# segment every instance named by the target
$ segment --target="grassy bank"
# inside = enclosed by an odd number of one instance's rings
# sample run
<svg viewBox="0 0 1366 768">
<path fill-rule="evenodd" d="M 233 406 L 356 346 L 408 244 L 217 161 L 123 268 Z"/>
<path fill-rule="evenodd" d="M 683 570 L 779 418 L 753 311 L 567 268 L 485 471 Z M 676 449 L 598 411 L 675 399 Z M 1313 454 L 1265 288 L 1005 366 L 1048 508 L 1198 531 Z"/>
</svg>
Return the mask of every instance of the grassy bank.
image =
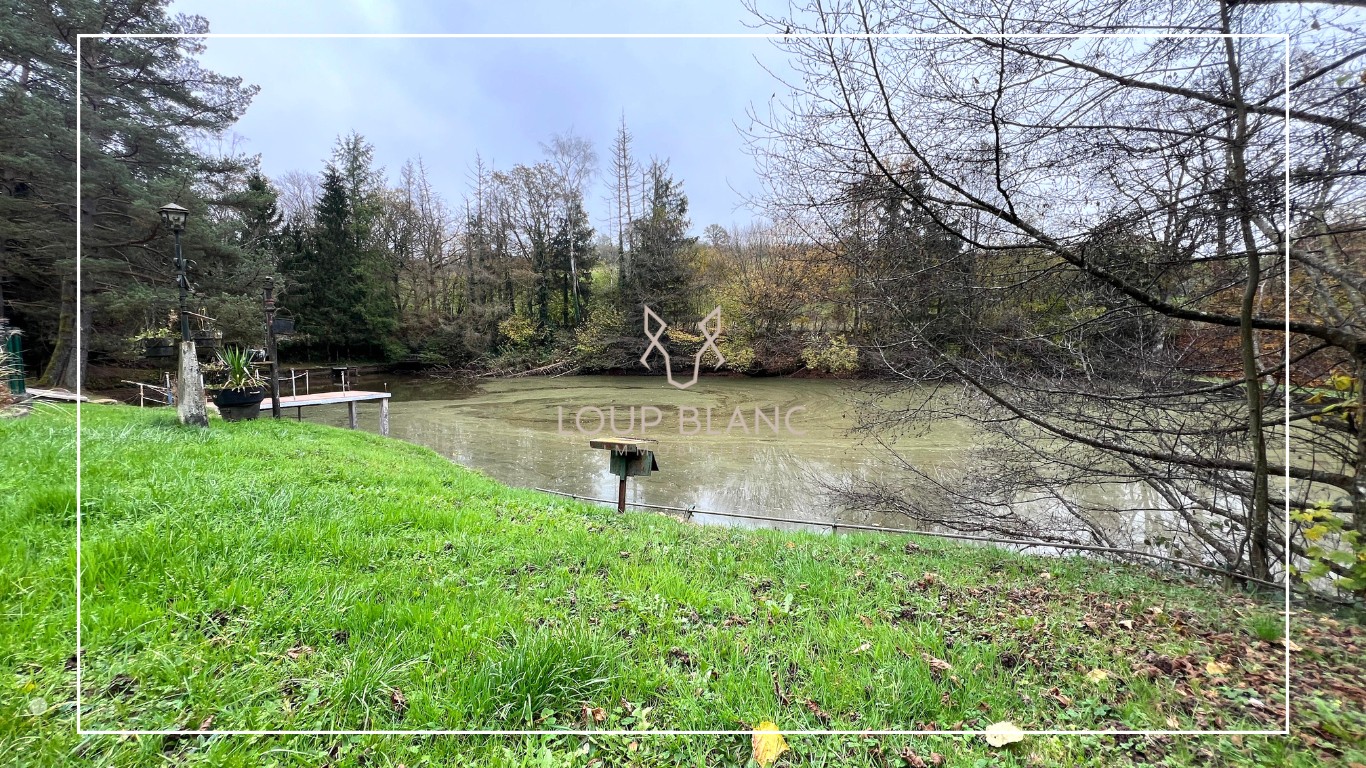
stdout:
<svg viewBox="0 0 1366 768">
<path fill-rule="evenodd" d="M 768 719 L 787 729 L 978 729 L 1005 720 L 1027 729 L 1278 729 L 1284 671 L 1278 605 L 1081 558 L 1045 559 L 927 539 L 799 534 L 691 526 L 649 514 L 625 515 L 502 486 L 422 448 L 367 434 L 287 421 L 222 424 L 203 431 L 180 428 L 170 412 L 93 406 L 83 408 L 83 726 L 94 729 L 745 729 Z M 9 540 L 0 553 L 0 665 L 10 673 L 0 705 L 0 760 L 53 766 L 81 757 L 96 764 L 345 765 L 744 763 L 751 751 L 747 737 L 94 737 L 78 738 L 74 728 L 74 412 L 52 407 L 20 420 L 0 421 L 0 524 Z M 975 738 L 795 737 L 780 763 L 898 765 L 942 755 L 945 765 L 1118 764 L 1320 764 L 1324 758 L 1366 763 L 1363 744 L 1362 630 L 1348 621 L 1299 612 L 1292 627 L 1295 737 L 1033 737 L 1001 750 Z"/>
</svg>

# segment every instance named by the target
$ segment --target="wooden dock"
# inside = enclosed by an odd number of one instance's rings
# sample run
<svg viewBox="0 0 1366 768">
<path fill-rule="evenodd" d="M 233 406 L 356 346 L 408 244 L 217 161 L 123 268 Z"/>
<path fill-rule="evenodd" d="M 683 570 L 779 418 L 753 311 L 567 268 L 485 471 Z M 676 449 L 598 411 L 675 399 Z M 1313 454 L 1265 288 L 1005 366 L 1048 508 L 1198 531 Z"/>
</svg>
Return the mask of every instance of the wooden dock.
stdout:
<svg viewBox="0 0 1366 768">
<path fill-rule="evenodd" d="M 88 402 L 89 398 L 84 395 L 79 395 L 70 391 L 61 389 L 46 389 L 29 387 L 26 391 L 27 395 L 34 399 L 62 402 Z"/>
<path fill-rule="evenodd" d="M 338 392 L 323 392 L 299 395 L 285 396 L 280 397 L 280 407 L 301 409 L 303 407 L 344 403 L 348 405 L 349 427 L 354 430 L 358 427 L 357 404 L 361 402 L 380 401 L 380 434 L 385 436 L 389 435 L 389 402 L 391 392 L 352 391 Z M 261 410 L 270 410 L 272 406 L 272 398 L 267 398 L 261 402 Z"/>
</svg>

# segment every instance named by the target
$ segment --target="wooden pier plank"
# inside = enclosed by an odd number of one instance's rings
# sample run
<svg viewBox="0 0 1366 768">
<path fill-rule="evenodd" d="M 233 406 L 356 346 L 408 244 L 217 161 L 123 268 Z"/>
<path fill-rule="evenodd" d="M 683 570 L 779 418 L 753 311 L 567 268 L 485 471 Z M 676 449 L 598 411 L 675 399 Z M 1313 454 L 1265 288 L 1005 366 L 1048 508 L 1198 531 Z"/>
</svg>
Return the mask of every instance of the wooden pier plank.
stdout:
<svg viewBox="0 0 1366 768">
<path fill-rule="evenodd" d="M 280 398 L 281 407 L 303 407 L 307 406 L 384 400 L 388 400 L 392 394 L 388 392 L 354 391 L 343 392 L 323 392 L 300 395 L 284 396 Z M 262 401 L 261 406 L 264 411 L 271 408 L 271 399 L 267 398 Z"/>
<path fill-rule="evenodd" d="M 76 393 L 60 389 L 49 389 L 29 387 L 25 393 L 34 399 L 47 400 L 63 402 L 88 402 L 89 398 L 84 395 L 77 395 Z"/>
<path fill-rule="evenodd" d="M 348 411 L 348 426 L 352 429 L 359 428 L 357 403 L 378 401 L 380 405 L 380 434 L 385 436 L 389 435 L 389 401 L 392 393 L 386 392 L 354 391 L 342 392 L 324 392 L 280 397 L 281 408 L 294 407 L 299 414 L 302 407 L 346 403 Z M 268 410 L 273 406 L 270 397 L 261 402 L 261 410 Z"/>
</svg>

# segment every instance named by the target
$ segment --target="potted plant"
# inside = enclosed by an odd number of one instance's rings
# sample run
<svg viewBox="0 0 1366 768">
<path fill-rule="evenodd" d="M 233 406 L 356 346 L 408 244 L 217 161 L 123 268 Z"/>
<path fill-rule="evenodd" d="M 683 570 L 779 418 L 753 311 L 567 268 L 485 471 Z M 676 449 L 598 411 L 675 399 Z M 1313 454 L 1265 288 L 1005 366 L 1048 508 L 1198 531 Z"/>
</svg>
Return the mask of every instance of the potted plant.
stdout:
<svg viewBox="0 0 1366 768">
<path fill-rule="evenodd" d="M 218 356 L 227 378 L 225 385 L 214 394 L 214 402 L 225 421 L 234 421 L 257 418 L 260 414 L 261 404 L 266 396 L 266 387 L 262 378 L 252 365 L 250 351 L 240 347 L 228 347 L 221 351 Z"/>
<path fill-rule="evenodd" d="M 153 359 L 160 358 L 172 358 L 177 355 L 176 340 L 168 328 L 154 328 L 145 330 L 133 338 L 135 342 L 141 342 L 143 348 L 142 352 L 144 357 Z"/>
<path fill-rule="evenodd" d="M 195 343 L 198 350 L 217 350 L 221 346 L 223 334 L 221 330 L 215 330 L 202 328 L 193 332 L 192 339 Z"/>
</svg>

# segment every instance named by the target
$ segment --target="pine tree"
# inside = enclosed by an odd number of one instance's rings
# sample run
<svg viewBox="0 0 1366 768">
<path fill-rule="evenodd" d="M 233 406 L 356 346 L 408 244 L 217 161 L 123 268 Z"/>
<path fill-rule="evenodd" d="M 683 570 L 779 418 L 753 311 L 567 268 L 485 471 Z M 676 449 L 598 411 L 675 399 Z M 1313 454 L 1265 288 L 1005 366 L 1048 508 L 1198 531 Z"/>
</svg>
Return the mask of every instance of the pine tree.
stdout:
<svg viewBox="0 0 1366 768">
<path fill-rule="evenodd" d="M 631 257 L 631 269 L 622 295 L 626 304 L 624 311 L 634 326 L 643 315 L 642 304 L 648 304 L 663 317 L 682 318 L 696 314 L 695 299 L 699 282 L 694 258 L 696 239 L 686 234 L 691 222 L 687 215 L 688 201 L 680 183 L 669 174 L 667 162 L 652 160 L 646 174 L 646 209 L 641 217 L 632 222 L 632 238 L 634 245 Z"/>
<path fill-rule="evenodd" d="M 383 354 L 397 331 L 396 309 L 388 288 L 376 273 L 373 249 L 356 235 L 365 224 L 358 224 L 349 184 L 339 169 L 330 165 L 324 171 L 319 199 L 313 214 L 313 224 L 301 241 L 301 247 L 288 258 L 285 265 L 291 279 L 291 292 L 284 304 L 297 314 L 299 330 L 324 349 L 329 357 L 335 359 L 339 353 Z"/>
<path fill-rule="evenodd" d="M 582 321 L 580 317 L 582 302 L 586 301 L 591 285 L 590 281 L 591 271 L 595 264 L 595 255 L 591 245 L 595 230 L 588 224 L 589 218 L 584 210 L 581 197 L 575 197 L 570 204 L 567 217 L 562 218 L 551 242 L 552 268 L 557 271 L 561 289 L 561 327 L 572 327 Z M 577 285 L 578 297 L 574 295 L 574 277 L 576 269 L 579 276 Z"/>
<path fill-rule="evenodd" d="M 90 349 L 112 348 L 148 311 L 118 313 L 130 294 L 152 295 L 168 303 L 174 293 L 169 236 L 159 224 L 156 208 L 173 200 L 191 209 L 194 219 L 185 234 L 185 254 L 205 269 L 226 265 L 241 256 L 206 214 L 208 204 L 192 191 L 242 170 L 243 162 L 206 159 L 189 148 L 188 135 L 221 133 L 241 115 L 257 89 L 200 68 L 195 59 L 204 46 L 196 39 L 85 39 L 81 42 L 82 92 L 82 205 L 75 210 L 75 44 L 78 32 L 203 33 L 208 22 L 197 16 L 168 16 L 165 1 L 127 2 L 0 0 L 0 64 L 9 72 L 0 82 L 0 223 L 0 279 L 10 284 L 6 296 L 14 319 L 26 329 L 33 349 L 49 357 L 44 378 L 56 385 L 74 387 Z M 82 221 L 85 318 L 76 318 L 75 225 L 78 214 Z M 78 324 L 83 330 L 82 356 L 77 356 L 74 341 Z M 220 288 L 197 276 L 201 289 L 210 293 Z"/>
</svg>

